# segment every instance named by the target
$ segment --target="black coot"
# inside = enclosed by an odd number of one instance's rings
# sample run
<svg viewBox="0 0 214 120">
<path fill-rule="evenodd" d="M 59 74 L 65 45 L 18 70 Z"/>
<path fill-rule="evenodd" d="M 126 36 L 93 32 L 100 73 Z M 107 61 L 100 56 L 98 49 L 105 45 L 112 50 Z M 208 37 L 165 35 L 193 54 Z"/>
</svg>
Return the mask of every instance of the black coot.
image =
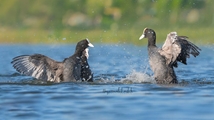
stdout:
<svg viewBox="0 0 214 120">
<path fill-rule="evenodd" d="M 93 81 L 93 75 L 89 67 L 87 60 L 87 56 L 84 56 L 89 53 L 86 49 L 89 47 L 95 47 L 89 42 L 88 38 L 83 40 L 77 43 L 75 53 L 71 56 L 69 58 L 65 58 L 63 62 L 59 62 L 52 59 L 44 55 L 39 54 L 29 55 L 23 55 L 13 58 L 12 62 L 13 66 L 16 70 L 22 74 L 29 76 L 31 76 L 38 79 L 43 80 L 54 82 L 60 82 L 79 81 L 77 80 L 86 81 Z M 88 70 L 83 70 L 87 66 Z M 87 75 L 85 75 L 87 71 L 88 72 Z"/>
<path fill-rule="evenodd" d="M 200 48 L 195 45 L 189 41 L 188 41 L 186 36 L 177 36 L 177 33 L 175 32 L 171 32 L 168 34 L 165 42 L 161 49 L 159 49 L 156 45 L 156 34 L 154 30 L 147 28 L 145 28 L 143 32 L 143 33 L 139 39 L 147 38 L 148 40 L 148 50 L 149 60 L 150 66 L 154 74 L 155 79 L 158 84 L 163 84 L 178 83 L 175 72 L 174 71 L 174 67 L 177 67 L 177 61 L 182 62 L 180 63 L 187 64 L 185 60 L 191 56 L 189 55 L 193 55 L 195 57 L 199 55 L 200 53 Z"/>
</svg>

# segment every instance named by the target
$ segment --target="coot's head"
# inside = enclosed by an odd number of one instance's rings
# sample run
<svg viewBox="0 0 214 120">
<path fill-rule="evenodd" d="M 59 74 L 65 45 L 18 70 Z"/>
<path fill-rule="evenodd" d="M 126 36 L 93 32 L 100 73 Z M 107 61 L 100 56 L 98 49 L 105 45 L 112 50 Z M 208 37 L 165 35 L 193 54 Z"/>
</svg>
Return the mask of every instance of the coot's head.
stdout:
<svg viewBox="0 0 214 120">
<path fill-rule="evenodd" d="M 139 40 L 144 39 L 142 38 L 154 39 L 155 41 L 156 37 L 156 34 L 154 30 L 147 28 L 145 28 L 142 35 L 140 36 Z"/>
<path fill-rule="evenodd" d="M 87 38 L 83 40 L 81 40 L 81 41 L 77 43 L 76 48 L 76 50 L 84 51 L 86 48 L 90 47 L 94 47 L 93 44 L 91 44 Z"/>
</svg>

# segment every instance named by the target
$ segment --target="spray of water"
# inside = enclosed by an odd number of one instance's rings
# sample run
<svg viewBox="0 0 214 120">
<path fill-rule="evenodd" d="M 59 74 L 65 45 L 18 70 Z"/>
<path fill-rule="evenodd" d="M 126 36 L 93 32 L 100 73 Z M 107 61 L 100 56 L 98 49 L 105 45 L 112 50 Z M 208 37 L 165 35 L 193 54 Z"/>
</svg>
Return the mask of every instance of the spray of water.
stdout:
<svg viewBox="0 0 214 120">
<path fill-rule="evenodd" d="M 127 77 L 121 80 L 123 83 L 156 83 L 156 82 L 153 77 L 152 77 L 145 73 L 135 71 L 134 69 L 131 73 L 126 76 Z"/>
</svg>

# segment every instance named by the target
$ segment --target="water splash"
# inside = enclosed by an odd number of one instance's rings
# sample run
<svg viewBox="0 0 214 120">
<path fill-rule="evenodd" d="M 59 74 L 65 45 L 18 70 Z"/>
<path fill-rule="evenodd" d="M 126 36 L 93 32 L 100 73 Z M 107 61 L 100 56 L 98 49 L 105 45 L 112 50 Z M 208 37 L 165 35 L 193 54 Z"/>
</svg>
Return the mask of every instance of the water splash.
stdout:
<svg viewBox="0 0 214 120">
<path fill-rule="evenodd" d="M 156 82 L 153 77 L 152 77 L 145 73 L 140 72 L 136 72 L 134 69 L 131 73 L 126 76 L 127 77 L 121 80 L 123 83 L 156 83 Z"/>
</svg>

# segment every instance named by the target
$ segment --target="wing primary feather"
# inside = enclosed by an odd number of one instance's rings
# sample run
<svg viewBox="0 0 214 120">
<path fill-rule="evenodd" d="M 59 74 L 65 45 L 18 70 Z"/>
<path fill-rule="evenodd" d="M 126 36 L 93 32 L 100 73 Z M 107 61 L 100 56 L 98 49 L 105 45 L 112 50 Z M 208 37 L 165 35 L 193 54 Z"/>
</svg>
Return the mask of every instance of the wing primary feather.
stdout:
<svg viewBox="0 0 214 120">
<path fill-rule="evenodd" d="M 24 55 L 18 56 L 13 58 L 11 62 L 16 70 L 22 74 L 27 75 L 34 77 L 38 79 L 45 80 L 49 81 L 50 80 L 54 82 L 53 77 L 51 76 L 58 77 L 60 76 L 56 76 L 56 74 L 57 73 L 52 71 L 58 70 L 62 71 L 62 67 L 56 68 L 63 62 L 58 62 L 49 58 L 46 56 L 39 54 L 35 54 L 33 55 Z M 59 79 L 61 78 L 56 78 Z"/>
<path fill-rule="evenodd" d="M 159 53 L 166 58 L 167 64 L 174 65 L 172 66 L 177 67 L 177 63 L 176 61 L 180 62 L 184 64 L 186 64 L 187 58 L 189 58 L 191 54 L 192 55 L 195 57 L 199 55 L 201 49 L 197 46 L 191 42 L 187 40 L 189 38 L 186 36 L 177 36 L 176 32 L 172 32 L 168 34 L 165 42 L 161 50 L 159 50 Z"/>
</svg>

